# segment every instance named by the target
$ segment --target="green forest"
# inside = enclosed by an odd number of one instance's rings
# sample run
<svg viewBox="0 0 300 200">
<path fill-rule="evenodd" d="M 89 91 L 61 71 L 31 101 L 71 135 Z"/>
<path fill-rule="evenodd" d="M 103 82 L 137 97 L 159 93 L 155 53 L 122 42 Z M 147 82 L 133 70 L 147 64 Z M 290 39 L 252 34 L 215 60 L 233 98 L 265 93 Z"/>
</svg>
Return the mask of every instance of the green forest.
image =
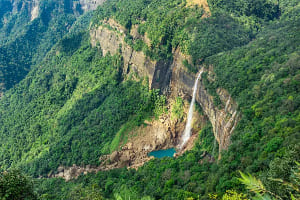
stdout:
<svg viewBox="0 0 300 200">
<path fill-rule="evenodd" d="M 0 0 L 0 187 L 0 199 L 39 199 L 43 200 L 58 199 L 80 199 L 97 200 L 101 199 L 132 200 L 172 199 L 201 200 L 211 199 L 228 200 L 258 199 L 263 200 L 285 199 L 296 200 L 300 198 L 300 3 L 296 0 L 208 0 L 209 12 L 199 5 L 189 6 L 186 0 L 107 0 L 94 11 L 83 13 L 80 9 L 70 6 L 73 1 L 48 0 L 39 2 L 40 11 L 37 19 L 31 20 L 27 6 L 20 1 Z M 120 134 L 145 124 L 145 121 L 157 120 L 163 113 L 172 112 L 171 117 L 183 119 L 183 98 L 176 97 L 174 111 L 168 109 L 169 96 L 158 89 L 150 88 L 147 77 L 125 76 L 124 71 L 124 59 L 121 53 L 102 55 L 101 44 L 91 46 L 90 30 L 102 26 L 107 19 L 113 19 L 125 28 L 125 42 L 137 52 L 142 52 L 152 61 L 172 63 L 176 48 L 192 59 L 182 61 L 188 73 L 195 74 L 202 68 L 214 68 L 214 79 L 209 78 L 207 73 L 203 73 L 202 79 L 207 91 L 213 98 L 215 106 L 219 108 L 226 107 L 217 94 L 217 88 L 225 88 L 237 103 L 241 118 L 231 137 L 231 146 L 219 156 L 215 149 L 216 142 L 212 125 L 209 121 L 199 132 L 194 148 L 175 158 L 152 159 L 137 169 L 120 168 L 83 175 L 66 182 L 63 178 L 48 178 L 49 174 L 57 173 L 58 166 L 73 166 L 100 165 L 99 157 L 113 152 L 120 144 Z M 130 32 L 136 25 L 140 35 L 149 38 L 150 43 L 131 37 Z M 205 152 L 215 157 L 213 162 L 203 158 Z M 197 104 L 196 111 L 203 114 L 201 106 Z M 17 12 L 13 7 L 17 5 Z"/>
</svg>

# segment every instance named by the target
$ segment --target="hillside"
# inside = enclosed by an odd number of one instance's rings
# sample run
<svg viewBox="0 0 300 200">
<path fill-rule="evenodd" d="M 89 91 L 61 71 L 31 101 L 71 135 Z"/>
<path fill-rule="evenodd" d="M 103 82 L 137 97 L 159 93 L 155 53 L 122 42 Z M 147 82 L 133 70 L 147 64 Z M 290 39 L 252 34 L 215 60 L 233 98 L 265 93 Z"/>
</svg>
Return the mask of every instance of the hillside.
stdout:
<svg viewBox="0 0 300 200">
<path fill-rule="evenodd" d="M 16 0 L 12 1 L 2 0 L 0 2 L 0 85 L 0 96 L 6 90 L 11 88 L 17 83 L 25 77 L 30 70 L 31 66 L 39 64 L 43 59 L 46 54 L 52 47 L 56 43 L 63 38 L 63 36 L 71 30 L 78 29 L 88 29 L 88 21 L 91 15 L 90 10 L 95 9 L 95 6 L 89 6 L 88 2 L 83 1 L 79 2 L 70 0 L 62 2 L 60 1 L 49 1 L 45 2 L 37 0 L 27 1 L 22 1 Z M 98 6 L 103 1 L 96 1 Z"/>
<path fill-rule="evenodd" d="M 240 172 L 250 173 L 261 181 L 269 195 L 263 198 L 284 199 L 300 198 L 299 181 L 295 176 L 300 156 L 300 5 L 297 1 L 237 0 L 182 1 L 176 0 L 149 1 L 145 0 L 111 0 L 105 2 L 91 13 L 83 14 L 87 2 L 79 1 L 79 4 L 53 4 L 46 24 L 42 6 L 37 15 L 33 4 L 26 22 L 18 22 L 25 11 L 25 3 L 16 12 L 9 1 L 1 1 L 1 23 L 0 62 L 5 91 L 0 101 L 0 164 L 3 171 L 18 168 L 34 178 L 34 190 L 39 199 L 166 199 L 252 199 L 253 195 L 240 181 Z M 178 147 L 187 118 L 187 113 L 193 91 L 194 82 L 199 71 L 201 75 L 196 94 L 196 102 L 191 139 L 175 158 L 151 159 L 146 155 L 153 150 Z"/>
</svg>

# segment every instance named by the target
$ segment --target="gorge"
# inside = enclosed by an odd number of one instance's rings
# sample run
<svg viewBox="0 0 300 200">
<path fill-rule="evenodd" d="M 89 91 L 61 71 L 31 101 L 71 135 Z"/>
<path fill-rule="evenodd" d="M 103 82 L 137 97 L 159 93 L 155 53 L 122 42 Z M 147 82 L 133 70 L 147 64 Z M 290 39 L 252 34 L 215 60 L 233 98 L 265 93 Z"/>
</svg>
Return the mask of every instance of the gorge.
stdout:
<svg viewBox="0 0 300 200">
<path fill-rule="evenodd" d="M 299 2 L 295 0 L 278 1 L 260 0 L 251 1 L 243 0 L 162 0 L 158 1 L 144 0 L 46 0 L 0 0 L 0 198 L 11 199 L 55 200 L 100 199 L 164 200 L 175 199 L 183 200 L 230 199 L 250 199 L 257 195 L 247 189 L 251 181 L 265 189 L 257 197 L 289 199 L 300 198 L 298 188 L 300 153 L 299 139 L 300 121 L 299 109 L 300 103 L 300 29 Z"/>
</svg>

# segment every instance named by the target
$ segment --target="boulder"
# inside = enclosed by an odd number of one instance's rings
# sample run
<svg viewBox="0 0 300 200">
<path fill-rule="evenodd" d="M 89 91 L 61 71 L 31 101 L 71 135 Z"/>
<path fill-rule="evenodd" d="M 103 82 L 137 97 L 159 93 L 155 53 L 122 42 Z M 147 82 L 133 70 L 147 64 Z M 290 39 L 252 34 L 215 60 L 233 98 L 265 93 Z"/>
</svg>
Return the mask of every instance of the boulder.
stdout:
<svg viewBox="0 0 300 200">
<path fill-rule="evenodd" d="M 114 151 L 110 156 L 110 161 L 112 162 L 116 162 L 118 160 L 119 154 L 117 151 Z"/>
<path fill-rule="evenodd" d="M 64 171 L 64 167 L 63 166 L 59 166 L 57 170 L 58 172 L 59 173 Z"/>
</svg>

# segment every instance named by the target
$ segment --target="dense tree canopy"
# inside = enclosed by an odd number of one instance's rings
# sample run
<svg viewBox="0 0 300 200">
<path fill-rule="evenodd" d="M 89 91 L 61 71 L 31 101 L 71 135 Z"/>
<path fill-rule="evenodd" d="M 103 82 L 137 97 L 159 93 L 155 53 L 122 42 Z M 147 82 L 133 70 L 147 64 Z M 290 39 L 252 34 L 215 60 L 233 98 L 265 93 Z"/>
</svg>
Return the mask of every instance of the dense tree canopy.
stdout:
<svg viewBox="0 0 300 200">
<path fill-rule="evenodd" d="M 37 196 L 34 191 L 33 182 L 29 177 L 27 177 L 18 170 L 13 170 L 6 172 L 8 171 L 1 172 L 0 177 L 0 198 L 4 200 L 32 200 L 37 199 Z"/>
</svg>

